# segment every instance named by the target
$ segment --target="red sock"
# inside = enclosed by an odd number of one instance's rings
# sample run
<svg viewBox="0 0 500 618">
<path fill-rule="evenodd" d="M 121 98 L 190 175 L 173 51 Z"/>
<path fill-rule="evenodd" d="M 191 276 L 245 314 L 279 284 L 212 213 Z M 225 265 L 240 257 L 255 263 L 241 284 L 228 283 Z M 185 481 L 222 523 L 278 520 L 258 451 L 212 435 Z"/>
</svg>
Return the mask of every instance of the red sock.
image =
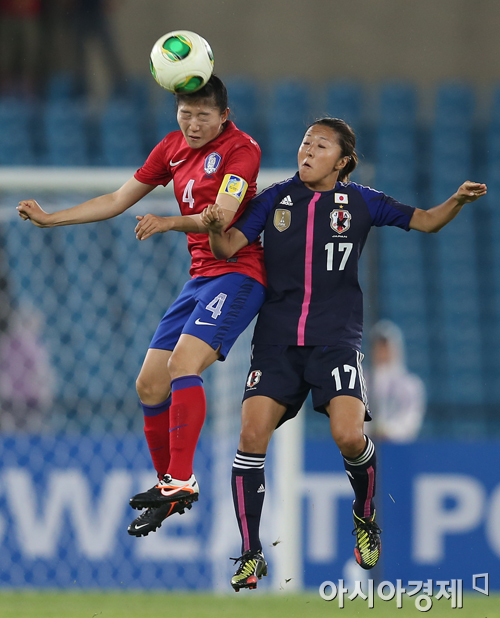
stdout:
<svg viewBox="0 0 500 618">
<path fill-rule="evenodd" d="M 171 402 L 171 396 L 164 402 L 154 406 L 147 406 L 141 403 L 144 415 L 144 430 L 154 467 L 160 477 L 166 474 L 169 466 L 170 459 L 169 438 L 169 413 Z"/>
<path fill-rule="evenodd" d="M 188 480 L 193 472 L 193 459 L 198 440 L 206 415 L 206 402 L 202 378 L 196 375 L 178 377 L 172 381 L 172 403 L 170 409 L 170 463 L 167 471 L 175 480 Z"/>
</svg>

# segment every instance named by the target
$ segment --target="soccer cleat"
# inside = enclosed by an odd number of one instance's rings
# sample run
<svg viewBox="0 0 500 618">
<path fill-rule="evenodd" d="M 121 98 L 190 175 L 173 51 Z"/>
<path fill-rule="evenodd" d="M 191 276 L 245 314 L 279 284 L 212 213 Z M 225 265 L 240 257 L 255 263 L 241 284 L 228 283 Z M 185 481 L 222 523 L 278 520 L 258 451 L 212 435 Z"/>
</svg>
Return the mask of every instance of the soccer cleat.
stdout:
<svg viewBox="0 0 500 618">
<path fill-rule="evenodd" d="M 375 566 L 380 556 L 381 550 L 381 546 L 380 535 L 381 531 L 375 520 L 375 510 L 370 517 L 362 518 L 358 517 L 353 511 L 354 526 L 353 534 L 356 538 L 356 545 L 354 550 L 354 554 L 357 562 L 361 567 L 368 570 Z"/>
<path fill-rule="evenodd" d="M 152 508 L 157 508 L 165 504 L 180 501 L 191 503 L 198 500 L 199 492 L 198 484 L 193 473 L 188 481 L 181 481 L 173 479 L 170 475 L 166 474 L 160 479 L 159 483 L 147 491 L 142 493 L 137 494 L 130 499 L 129 503 L 131 507 L 135 509 Z"/>
<path fill-rule="evenodd" d="M 148 508 L 131 523 L 128 528 L 128 534 L 137 537 L 145 536 L 161 527 L 163 521 L 168 517 L 176 513 L 183 514 L 186 509 L 191 509 L 192 505 L 190 502 L 178 501 L 163 504 L 157 508 Z"/>
<path fill-rule="evenodd" d="M 232 587 L 237 593 L 242 588 L 257 589 L 257 579 L 261 579 L 263 576 L 267 576 L 267 564 L 262 551 L 253 552 L 248 550 L 238 558 L 230 558 L 236 562 L 242 562 L 231 580 Z"/>
</svg>

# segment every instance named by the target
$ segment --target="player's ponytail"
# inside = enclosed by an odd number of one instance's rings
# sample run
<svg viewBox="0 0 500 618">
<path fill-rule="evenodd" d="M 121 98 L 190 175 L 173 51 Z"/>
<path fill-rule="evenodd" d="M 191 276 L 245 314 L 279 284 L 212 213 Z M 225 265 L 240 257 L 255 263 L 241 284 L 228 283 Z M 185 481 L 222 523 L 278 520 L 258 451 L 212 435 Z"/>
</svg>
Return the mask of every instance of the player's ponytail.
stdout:
<svg viewBox="0 0 500 618">
<path fill-rule="evenodd" d="M 341 157 L 348 156 L 349 160 L 346 166 L 339 171 L 338 181 L 348 181 L 350 175 L 356 167 L 358 162 L 358 157 L 355 150 L 356 140 L 355 134 L 352 128 L 344 120 L 337 118 L 324 117 L 315 121 L 311 126 L 319 125 L 331 128 L 338 135 L 338 142 L 341 148 Z"/>
</svg>

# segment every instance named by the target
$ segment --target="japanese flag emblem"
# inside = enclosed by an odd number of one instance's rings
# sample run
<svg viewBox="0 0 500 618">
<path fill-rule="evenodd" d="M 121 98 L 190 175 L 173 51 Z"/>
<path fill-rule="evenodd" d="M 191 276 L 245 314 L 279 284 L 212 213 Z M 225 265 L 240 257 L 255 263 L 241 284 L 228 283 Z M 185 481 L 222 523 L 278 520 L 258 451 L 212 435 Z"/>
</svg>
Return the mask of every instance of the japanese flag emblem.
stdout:
<svg viewBox="0 0 500 618">
<path fill-rule="evenodd" d="M 348 204 L 348 195 L 343 193 L 336 193 L 335 196 L 335 203 L 342 204 Z"/>
</svg>

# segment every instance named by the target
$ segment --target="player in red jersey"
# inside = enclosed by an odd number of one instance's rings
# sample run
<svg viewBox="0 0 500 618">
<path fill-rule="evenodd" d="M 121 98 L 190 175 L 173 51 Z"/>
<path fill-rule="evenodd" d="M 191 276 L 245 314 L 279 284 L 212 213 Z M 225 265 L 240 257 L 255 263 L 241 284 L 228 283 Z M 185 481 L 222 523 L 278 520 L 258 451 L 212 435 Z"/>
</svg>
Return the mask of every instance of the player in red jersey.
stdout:
<svg viewBox="0 0 500 618">
<path fill-rule="evenodd" d="M 192 470 L 194 453 L 207 410 L 201 373 L 217 360 L 224 360 L 235 340 L 257 313 L 265 297 L 265 276 L 261 244 L 256 240 L 227 261 L 217 261 L 211 252 L 207 235 L 200 216 L 206 206 L 215 202 L 222 210 L 227 222 L 238 219 L 249 201 L 256 193 L 256 182 L 260 161 L 260 149 L 257 143 L 228 120 L 229 112 L 226 87 L 218 77 L 212 76 L 208 83 L 196 93 L 176 96 L 179 131 L 171 132 L 154 148 L 144 165 L 116 192 L 98 197 L 71 208 L 50 214 L 44 211 L 35 200 L 21 201 L 18 207 L 20 216 L 41 228 L 101 221 L 121 214 L 158 186 L 174 181 L 174 190 L 182 216 L 162 217 L 149 214 L 137 217 L 136 238 L 144 240 L 157 233 L 173 230 L 187 233 L 189 250 L 192 258 L 191 277 L 178 298 L 163 317 L 155 333 L 137 380 L 137 389 L 144 412 L 146 438 L 160 482 L 149 490 L 130 499 L 132 508 L 147 509 L 128 527 L 129 535 L 142 536 L 157 529 L 165 518 L 177 512 L 181 513 L 198 499 L 198 485 Z"/>
</svg>

